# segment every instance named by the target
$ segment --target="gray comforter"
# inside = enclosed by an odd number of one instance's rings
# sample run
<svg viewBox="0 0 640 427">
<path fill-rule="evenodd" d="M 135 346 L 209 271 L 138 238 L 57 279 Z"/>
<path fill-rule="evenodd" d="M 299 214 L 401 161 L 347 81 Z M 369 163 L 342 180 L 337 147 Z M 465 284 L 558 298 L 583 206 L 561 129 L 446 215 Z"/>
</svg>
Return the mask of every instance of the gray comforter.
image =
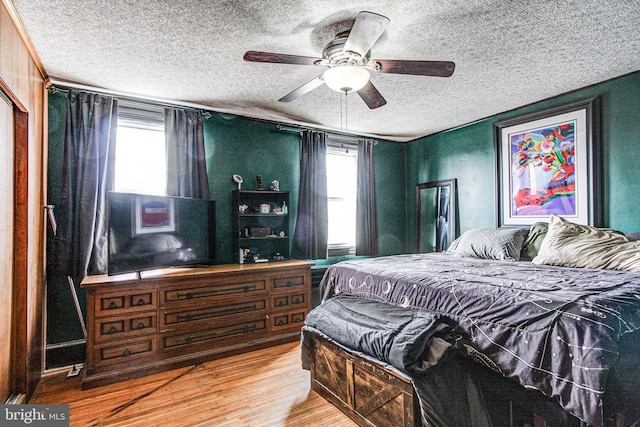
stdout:
<svg viewBox="0 0 640 427">
<path fill-rule="evenodd" d="M 625 412 L 629 420 L 639 418 L 638 409 L 640 390 L 639 379 L 640 354 L 624 353 L 623 342 L 637 346 L 640 327 L 640 274 L 609 270 L 596 270 L 534 265 L 528 262 L 510 262 L 458 257 L 450 253 L 434 253 L 372 258 L 348 261 L 331 266 L 326 273 L 320 286 L 324 300 L 339 292 L 409 307 L 420 307 L 442 315 L 460 336 L 456 344 L 457 350 L 506 377 L 555 399 L 566 411 L 593 426 L 603 426 L 603 401 L 608 381 L 613 382 L 619 398 L 610 400 L 615 410 Z M 613 369 L 624 374 L 611 379 Z"/>
</svg>

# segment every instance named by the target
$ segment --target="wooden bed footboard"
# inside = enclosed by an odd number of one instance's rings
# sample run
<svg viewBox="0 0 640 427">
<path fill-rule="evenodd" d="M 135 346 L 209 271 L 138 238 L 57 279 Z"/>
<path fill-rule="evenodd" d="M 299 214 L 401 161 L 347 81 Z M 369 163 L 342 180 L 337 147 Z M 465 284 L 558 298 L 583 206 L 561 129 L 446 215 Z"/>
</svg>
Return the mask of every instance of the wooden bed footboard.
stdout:
<svg viewBox="0 0 640 427">
<path fill-rule="evenodd" d="M 311 388 L 346 414 L 359 425 L 364 426 L 414 427 L 421 426 L 419 403 L 409 379 L 373 361 L 355 356 L 318 334 L 309 334 L 311 339 L 312 356 L 310 369 L 311 373 Z"/>
<path fill-rule="evenodd" d="M 381 364 L 348 351 L 319 334 L 308 332 L 307 336 L 310 349 L 310 371 L 311 389 L 336 406 L 360 426 L 374 427 L 422 427 L 420 404 L 410 379 L 398 371 L 389 369 Z M 531 400 L 527 404 L 520 399 L 519 404 L 505 396 L 514 397 L 517 393 L 515 387 L 502 390 L 502 386 L 511 384 L 507 382 L 493 383 L 487 380 L 485 384 L 491 384 L 501 389 L 500 397 L 491 392 L 492 386 L 484 389 L 486 402 L 490 407 L 492 419 L 496 425 L 547 427 L 551 425 L 558 425 L 558 421 L 549 423 L 545 419 L 553 413 L 545 411 L 545 404 L 538 395 L 530 395 Z M 622 427 L 626 425 L 637 425 L 625 423 L 621 417 L 610 416 L 605 419 L 605 427 Z M 577 426 L 581 425 L 578 419 L 560 421 L 560 425 Z M 547 415 L 536 414 L 538 410 Z"/>
<path fill-rule="evenodd" d="M 351 354 L 318 334 L 309 334 L 312 351 L 310 368 L 311 378 L 311 388 L 342 411 L 361 426 L 394 427 L 416 427 L 421 425 L 419 402 L 412 385 L 410 379 L 377 363 Z"/>
</svg>

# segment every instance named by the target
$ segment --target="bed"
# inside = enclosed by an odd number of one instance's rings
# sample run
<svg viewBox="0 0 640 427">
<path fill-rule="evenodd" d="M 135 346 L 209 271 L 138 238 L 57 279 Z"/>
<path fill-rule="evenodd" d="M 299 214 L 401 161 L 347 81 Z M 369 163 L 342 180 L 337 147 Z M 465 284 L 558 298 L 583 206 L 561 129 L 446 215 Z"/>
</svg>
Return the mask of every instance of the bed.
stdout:
<svg viewBox="0 0 640 427">
<path fill-rule="evenodd" d="M 631 425 L 640 421 L 640 242 L 614 231 L 574 224 L 553 215 L 548 224 L 542 223 L 520 230 L 471 230 L 456 240 L 447 252 L 401 255 L 345 261 L 331 266 L 326 272 L 320 285 L 323 303 L 309 314 L 303 332 L 303 359 L 314 355 L 305 350 L 310 335 L 320 335 L 341 347 L 348 353 L 372 358 L 382 366 L 398 370 L 410 377 L 422 407 L 422 424 L 438 424 L 426 421 L 425 408 L 434 407 L 427 402 L 429 384 L 424 384 L 424 375 L 410 366 L 397 364 L 388 357 L 389 351 L 375 352 L 396 338 L 387 339 L 383 344 L 367 342 L 370 333 L 359 335 L 362 326 L 368 332 L 384 328 L 381 314 L 366 315 L 369 308 L 354 308 L 351 301 L 371 301 L 397 310 L 426 312 L 439 325 L 448 326 L 446 339 L 455 355 L 439 365 L 468 368 L 465 361 L 472 361 L 481 373 L 476 382 L 506 381 L 504 387 L 517 386 L 513 394 L 524 393 L 522 400 L 544 398 L 574 419 L 589 426 Z M 430 350 L 434 334 L 428 333 L 429 341 L 416 344 L 410 351 Z M 350 297 L 340 304 L 347 309 L 332 308 L 325 302 Z M 447 420 L 446 410 L 435 419 Z M 398 336 L 398 330 L 391 328 L 390 337 Z M 416 389 L 420 384 L 428 390 Z M 473 406 L 473 402 L 457 402 Z"/>
</svg>

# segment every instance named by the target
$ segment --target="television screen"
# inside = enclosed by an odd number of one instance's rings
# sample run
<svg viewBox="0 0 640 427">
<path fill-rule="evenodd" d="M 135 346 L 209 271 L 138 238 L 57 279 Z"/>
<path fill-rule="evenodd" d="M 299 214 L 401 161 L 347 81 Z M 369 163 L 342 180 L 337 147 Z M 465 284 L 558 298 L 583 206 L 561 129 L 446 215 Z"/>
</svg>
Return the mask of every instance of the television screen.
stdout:
<svg viewBox="0 0 640 427">
<path fill-rule="evenodd" d="M 215 201 L 177 197 L 157 196 L 127 193 L 109 192 L 108 197 L 108 244 L 109 252 L 108 275 L 130 272 L 137 272 L 161 267 L 199 265 L 212 265 L 215 261 Z"/>
</svg>

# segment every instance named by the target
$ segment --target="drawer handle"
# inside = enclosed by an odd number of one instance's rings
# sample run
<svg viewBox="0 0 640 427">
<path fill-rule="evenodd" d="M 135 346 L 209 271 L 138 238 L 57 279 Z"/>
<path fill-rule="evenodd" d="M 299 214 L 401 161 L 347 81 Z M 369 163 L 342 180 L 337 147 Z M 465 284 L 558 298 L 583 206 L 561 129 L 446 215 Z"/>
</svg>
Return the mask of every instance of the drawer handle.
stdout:
<svg viewBox="0 0 640 427">
<path fill-rule="evenodd" d="M 117 306 L 117 305 L 115 301 L 111 301 L 109 305 L 109 308 L 112 309 L 116 308 Z"/>
<path fill-rule="evenodd" d="M 288 279 L 286 286 L 286 287 L 290 287 L 295 285 L 290 281 Z"/>
<path fill-rule="evenodd" d="M 113 326 L 109 329 L 108 333 L 111 334 L 118 332 L 115 326 Z"/>
<path fill-rule="evenodd" d="M 293 302 L 293 304 L 297 304 L 301 303 L 301 298 L 299 297 L 294 297 Z"/>
<path fill-rule="evenodd" d="M 278 300 L 276 304 L 277 307 L 281 307 L 285 305 L 284 301 L 282 300 Z"/>
<path fill-rule="evenodd" d="M 122 356 L 125 357 L 130 356 L 131 354 L 130 350 L 127 348 L 125 348 L 125 349 Z"/>
<path fill-rule="evenodd" d="M 240 285 L 236 287 L 228 287 L 212 289 L 207 289 L 200 291 L 178 292 L 175 297 L 178 299 L 188 299 L 208 297 L 212 295 L 216 295 L 220 293 L 229 294 L 227 293 L 245 292 L 245 293 L 253 291 L 259 290 L 257 282 L 252 284 L 244 285 Z"/>
<path fill-rule="evenodd" d="M 137 329 L 143 329 L 145 328 L 145 324 L 143 322 L 139 322 L 137 326 Z"/>
<path fill-rule="evenodd" d="M 140 298 L 137 302 L 137 304 L 138 306 L 145 305 L 145 302 L 143 298 Z"/>
<path fill-rule="evenodd" d="M 282 319 L 278 319 L 276 323 L 276 326 L 281 326 L 285 324 L 286 324 L 286 320 L 281 318 Z"/>
</svg>

